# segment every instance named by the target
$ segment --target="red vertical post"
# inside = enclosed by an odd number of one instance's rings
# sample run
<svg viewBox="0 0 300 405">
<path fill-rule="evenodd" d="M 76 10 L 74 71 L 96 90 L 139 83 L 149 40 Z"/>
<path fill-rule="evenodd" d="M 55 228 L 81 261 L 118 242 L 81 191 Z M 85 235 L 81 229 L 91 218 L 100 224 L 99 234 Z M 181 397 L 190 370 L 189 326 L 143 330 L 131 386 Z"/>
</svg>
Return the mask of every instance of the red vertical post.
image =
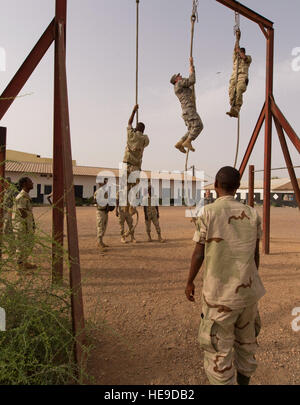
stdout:
<svg viewBox="0 0 300 405">
<path fill-rule="evenodd" d="M 53 159 L 53 193 L 52 230 L 52 282 L 54 283 L 61 282 L 63 278 L 63 245 L 64 223 L 64 180 L 63 157 L 62 151 L 63 145 L 63 141 L 61 127 L 61 111 L 59 89 L 58 48 L 58 24 L 62 22 L 65 32 L 66 22 L 66 0 L 56 0 L 55 33 L 54 71 L 54 120 Z"/>
<path fill-rule="evenodd" d="M 65 27 L 63 23 L 58 22 L 58 82 L 60 102 L 61 132 L 62 133 L 64 180 L 67 221 L 68 249 L 70 276 L 71 300 L 73 331 L 76 339 L 75 348 L 75 355 L 76 361 L 80 368 L 85 366 L 85 356 L 82 347 L 85 338 L 84 325 L 83 299 L 82 294 L 79 254 L 79 249 L 77 225 L 74 188 L 73 181 L 73 174 L 70 129 L 66 68 L 65 35 L 64 36 Z"/>
<path fill-rule="evenodd" d="M 7 129 L 4 127 L 0 127 L 0 259 L 2 256 L 2 243 L 3 221 L 3 199 L 5 188 L 5 171 L 6 149 L 6 133 Z"/>
<path fill-rule="evenodd" d="M 249 169 L 248 186 L 248 205 L 251 205 L 249 206 L 254 207 L 254 165 L 249 165 Z"/>
<path fill-rule="evenodd" d="M 264 185 L 263 208 L 263 252 L 268 255 L 270 251 L 270 203 L 271 181 L 271 160 L 272 138 L 272 123 L 271 100 L 273 92 L 273 71 L 274 49 L 274 29 L 268 29 L 268 33 L 266 59 L 266 92 L 265 115 L 265 130 L 264 153 Z"/>
</svg>

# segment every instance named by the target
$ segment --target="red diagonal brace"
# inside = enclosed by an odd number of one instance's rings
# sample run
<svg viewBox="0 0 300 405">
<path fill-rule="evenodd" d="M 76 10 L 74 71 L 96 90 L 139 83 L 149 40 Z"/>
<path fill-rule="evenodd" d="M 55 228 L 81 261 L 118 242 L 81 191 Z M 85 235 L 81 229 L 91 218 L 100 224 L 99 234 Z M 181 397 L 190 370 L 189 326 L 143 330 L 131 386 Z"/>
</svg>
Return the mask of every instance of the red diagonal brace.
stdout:
<svg viewBox="0 0 300 405">
<path fill-rule="evenodd" d="M 13 102 L 15 98 L 19 93 L 29 78 L 44 55 L 52 43 L 54 39 L 54 18 L 41 37 L 21 66 L 0 97 L 0 120 L 1 120 Z"/>
<path fill-rule="evenodd" d="M 242 178 L 244 172 L 249 160 L 251 154 L 261 129 L 263 123 L 265 119 L 265 103 L 262 108 L 261 112 L 255 127 L 249 143 L 247 148 L 243 159 L 239 170 L 241 178 Z"/>
<path fill-rule="evenodd" d="M 279 122 L 282 127 L 299 153 L 300 153 L 300 140 L 299 138 L 280 110 L 278 106 L 276 104 L 273 97 L 271 97 L 271 109 L 274 116 Z"/>
</svg>

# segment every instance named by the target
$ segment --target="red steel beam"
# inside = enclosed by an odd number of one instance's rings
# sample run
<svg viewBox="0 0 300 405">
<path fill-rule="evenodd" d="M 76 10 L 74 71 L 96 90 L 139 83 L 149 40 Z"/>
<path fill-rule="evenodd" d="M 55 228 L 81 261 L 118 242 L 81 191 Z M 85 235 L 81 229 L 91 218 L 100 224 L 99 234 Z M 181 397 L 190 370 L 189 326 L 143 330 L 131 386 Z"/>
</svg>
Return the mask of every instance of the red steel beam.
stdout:
<svg viewBox="0 0 300 405">
<path fill-rule="evenodd" d="M 276 104 L 273 97 L 271 99 L 271 106 L 272 112 L 274 116 L 279 122 L 282 127 L 299 153 L 300 153 L 300 140 L 299 138 L 280 110 L 278 106 Z"/>
<path fill-rule="evenodd" d="M 85 365 L 85 356 L 82 347 L 85 338 L 84 325 L 84 317 L 80 267 L 78 237 L 73 177 L 72 159 L 70 131 L 67 84 L 66 67 L 65 36 L 64 33 L 64 23 L 58 22 L 58 73 L 60 104 L 61 129 L 63 137 L 63 152 L 64 172 L 65 196 L 67 215 L 68 254 L 69 255 L 70 271 L 71 302 L 72 312 L 73 332 L 76 338 L 75 351 L 76 362 L 80 367 Z"/>
<path fill-rule="evenodd" d="M 257 122 L 250 140 L 239 170 L 240 174 L 241 179 L 243 175 L 254 147 L 255 144 L 259 134 L 263 123 L 265 119 L 265 103 L 263 106 Z"/>
<path fill-rule="evenodd" d="M 54 39 L 54 18 L 39 40 L 12 79 L 0 97 L 0 120 L 1 120 L 21 90 L 33 72 L 52 43 Z"/>
<path fill-rule="evenodd" d="M 3 224 L 3 218 L 4 214 L 3 209 L 3 201 L 5 189 L 5 171 L 6 149 L 6 136 L 7 128 L 5 127 L 0 127 L 0 259 L 2 256 L 2 246 Z"/>
<path fill-rule="evenodd" d="M 254 165 L 249 165 L 249 169 L 248 186 L 248 205 L 251 205 L 249 206 L 254 207 L 254 175 L 255 171 L 254 170 Z"/>
<path fill-rule="evenodd" d="M 274 116 L 274 120 L 278 135 L 281 146 L 284 156 L 286 164 L 289 174 L 294 191 L 296 199 L 298 204 L 298 208 L 300 209 L 300 190 L 295 172 L 286 141 L 283 130 L 277 118 L 275 117 Z"/>
<path fill-rule="evenodd" d="M 60 101 L 59 82 L 58 59 L 59 58 L 58 45 L 58 23 L 61 22 L 64 27 L 64 34 L 66 31 L 66 17 L 67 7 L 66 0 L 57 0 L 56 3 L 55 26 L 55 40 L 54 63 L 54 99 L 53 152 L 53 198 L 52 221 L 52 283 L 54 284 L 62 282 L 63 278 L 63 246 L 64 224 L 64 182 L 63 159 L 62 149 L 63 147 L 63 135 L 61 129 L 61 118 L 60 114 L 61 108 Z"/>
<path fill-rule="evenodd" d="M 273 91 L 273 71 L 274 49 L 274 29 L 268 29 L 269 38 L 267 41 L 267 53 L 266 76 L 266 93 L 265 116 L 265 130 L 264 153 L 264 186 L 263 209 L 263 252 L 268 255 L 270 251 L 270 203 L 271 181 L 271 163 L 272 141 L 272 121 L 271 102 L 271 98 Z"/>
<path fill-rule="evenodd" d="M 215 0 L 218 2 L 237 12 L 247 18 L 257 23 L 262 25 L 267 28 L 271 29 L 273 26 L 273 22 L 267 19 L 249 8 L 236 1 L 232 0 Z"/>
</svg>

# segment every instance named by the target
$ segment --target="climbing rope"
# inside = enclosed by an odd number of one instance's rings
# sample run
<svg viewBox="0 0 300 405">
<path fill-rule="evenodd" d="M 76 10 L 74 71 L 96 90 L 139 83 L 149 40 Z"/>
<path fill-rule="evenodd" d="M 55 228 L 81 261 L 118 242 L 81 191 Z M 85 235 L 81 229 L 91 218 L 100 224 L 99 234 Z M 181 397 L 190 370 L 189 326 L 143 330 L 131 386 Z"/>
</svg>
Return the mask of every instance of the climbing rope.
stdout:
<svg viewBox="0 0 300 405">
<path fill-rule="evenodd" d="M 196 20 L 198 23 L 198 8 L 197 10 L 199 0 L 193 0 L 193 4 L 191 18 L 191 34 L 190 53 L 190 58 L 194 57 L 193 56 L 193 50 L 194 32 L 194 28 Z M 188 161 L 189 153 L 189 149 L 187 149 L 185 167 L 185 172 L 187 172 Z M 194 85 L 193 85 L 192 90 L 194 103 L 196 106 L 196 99 Z"/>
<path fill-rule="evenodd" d="M 234 168 L 236 168 L 239 150 L 240 132 L 240 114 L 238 114 L 237 127 L 237 138 L 236 151 L 234 164 Z M 237 55 L 237 59 L 236 78 L 235 84 L 234 101 L 234 107 L 236 103 L 237 84 L 238 82 L 238 74 L 240 58 L 239 52 Z M 239 30 L 240 32 L 240 16 L 238 12 L 235 12 L 235 21 L 234 30 L 234 34 L 236 37 Z M 239 45 L 239 38 L 238 40 L 238 47 Z"/>
<path fill-rule="evenodd" d="M 139 0 L 136 0 L 136 83 L 135 100 L 135 104 L 138 104 L 138 84 L 139 64 L 139 20 Z M 136 123 L 138 123 L 138 110 L 136 113 Z"/>
</svg>

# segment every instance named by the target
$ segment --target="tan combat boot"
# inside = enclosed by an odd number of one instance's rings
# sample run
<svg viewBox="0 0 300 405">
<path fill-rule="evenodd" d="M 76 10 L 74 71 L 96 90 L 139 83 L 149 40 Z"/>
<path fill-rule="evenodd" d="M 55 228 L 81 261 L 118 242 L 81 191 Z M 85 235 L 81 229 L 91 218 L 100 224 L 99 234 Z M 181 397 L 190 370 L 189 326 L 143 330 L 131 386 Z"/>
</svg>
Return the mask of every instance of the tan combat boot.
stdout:
<svg viewBox="0 0 300 405">
<path fill-rule="evenodd" d="M 176 148 L 183 153 L 187 153 L 186 152 L 183 146 L 182 147 L 183 141 L 182 139 L 175 144 L 175 148 Z"/>
<path fill-rule="evenodd" d="M 124 235 L 122 235 L 121 238 L 121 242 L 125 244 L 127 243 L 126 239 Z"/>
<path fill-rule="evenodd" d="M 158 242 L 163 243 L 165 242 L 164 238 L 163 240 L 160 233 L 158 233 Z"/>
<path fill-rule="evenodd" d="M 148 242 L 152 242 L 151 234 L 150 233 L 146 233 L 148 234 Z"/>
<path fill-rule="evenodd" d="M 182 143 L 182 147 L 185 147 L 191 151 L 193 151 L 194 153 L 195 150 L 192 145 L 191 143 L 192 139 L 189 137 Z"/>
<path fill-rule="evenodd" d="M 131 235 L 131 239 L 130 242 L 133 243 L 137 243 L 136 239 L 135 239 L 134 235 Z"/>
<path fill-rule="evenodd" d="M 231 107 L 231 109 L 229 112 L 225 113 L 231 117 L 233 117 L 237 118 L 239 114 L 237 110 L 233 107 Z"/>
</svg>

